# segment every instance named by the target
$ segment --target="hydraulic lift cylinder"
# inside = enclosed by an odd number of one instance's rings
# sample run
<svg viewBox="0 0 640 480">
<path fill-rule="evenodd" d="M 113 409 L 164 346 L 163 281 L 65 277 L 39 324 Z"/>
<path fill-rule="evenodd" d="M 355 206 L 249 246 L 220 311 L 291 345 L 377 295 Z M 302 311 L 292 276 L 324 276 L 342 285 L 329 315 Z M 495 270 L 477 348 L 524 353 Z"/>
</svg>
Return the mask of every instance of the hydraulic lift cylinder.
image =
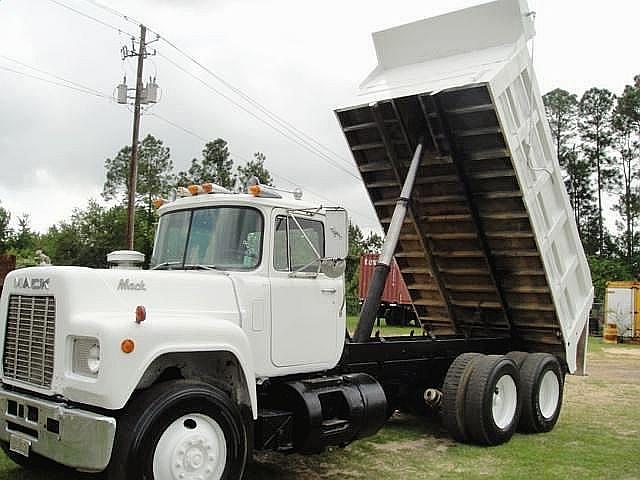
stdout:
<svg viewBox="0 0 640 480">
<path fill-rule="evenodd" d="M 404 221 L 414 184 L 415 179 L 422 155 L 422 140 L 415 150 L 400 196 L 397 201 L 388 231 L 382 247 L 382 252 L 376 264 L 371 282 L 364 302 L 353 338 L 353 342 L 363 343 L 369 340 L 376 320 L 381 298 Z"/>
</svg>

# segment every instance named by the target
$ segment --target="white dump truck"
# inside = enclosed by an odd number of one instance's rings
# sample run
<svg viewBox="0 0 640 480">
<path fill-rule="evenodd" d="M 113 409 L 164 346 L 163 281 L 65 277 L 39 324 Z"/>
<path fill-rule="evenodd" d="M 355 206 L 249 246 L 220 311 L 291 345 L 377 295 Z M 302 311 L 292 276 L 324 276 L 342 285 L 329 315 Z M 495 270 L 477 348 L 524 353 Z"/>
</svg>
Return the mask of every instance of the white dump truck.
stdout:
<svg viewBox="0 0 640 480">
<path fill-rule="evenodd" d="M 517 429 L 536 434 L 553 429 L 561 409 L 565 374 L 585 372 L 586 325 L 592 294 L 590 275 L 553 149 L 526 42 L 533 36 L 532 18 L 523 1 L 502 0 L 373 34 L 379 64 L 362 85 L 360 99 L 335 113 L 387 236 L 355 333 L 346 331 L 344 273 L 348 226 L 345 209 L 304 202 L 298 191 L 291 195 L 253 182 L 246 193 L 231 193 L 213 184 L 191 186 L 159 207 L 159 222 L 150 271 L 137 270 L 138 254 L 120 251 L 110 256 L 114 268 L 41 267 L 18 270 L 8 275 L 0 303 L 1 336 L 0 443 L 12 460 L 27 466 L 53 462 L 88 472 L 106 471 L 109 479 L 203 480 L 240 479 L 254 450 L 315 453 L 329 446 L 342 446 L 378 431 L 396 408 L 436 408 L 453 437 L 462 442 L 496 446 L 509 440 Z M 371 334 L 381 291 L 394 254 L 405 279 L 421 328 L 411 335 L 390 337 Z"/>
</svg>

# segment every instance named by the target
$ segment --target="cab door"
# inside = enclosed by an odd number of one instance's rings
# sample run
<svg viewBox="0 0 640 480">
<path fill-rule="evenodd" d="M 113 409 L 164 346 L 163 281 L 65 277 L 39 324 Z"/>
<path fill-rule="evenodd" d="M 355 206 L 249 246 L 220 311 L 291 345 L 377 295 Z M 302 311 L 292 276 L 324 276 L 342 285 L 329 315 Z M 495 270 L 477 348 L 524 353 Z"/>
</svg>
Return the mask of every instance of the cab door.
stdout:
<svg viewBox="0 0 640 480">
<path fill-rule="evenodd" d="M 270 280 L 271 284 L 271 313 L 272 319 L 271 352 L 273 364 L 278 367 L 332 365 L 339 354 L 337 336 L 339 310 L 344 292 L 342 279 L 331 279 L 318 271 L 317 255 L 324 256 L 324 224 L 322 216 L 289 214 L 284 210 L 276 210 L 272 216 L 273 252 Z"/>
</svg>

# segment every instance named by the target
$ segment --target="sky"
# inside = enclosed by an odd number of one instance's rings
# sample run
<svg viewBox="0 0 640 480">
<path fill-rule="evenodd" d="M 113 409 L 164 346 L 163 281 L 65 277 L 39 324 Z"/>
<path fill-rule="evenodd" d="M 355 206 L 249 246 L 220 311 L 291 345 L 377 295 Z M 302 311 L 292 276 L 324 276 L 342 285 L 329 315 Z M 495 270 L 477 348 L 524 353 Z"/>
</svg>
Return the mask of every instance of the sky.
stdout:
<svg viewBox="0 0 640 480">
<path fill-rule="evenodd" d="M 477 0 L 395 0 L 324 0 L 320 2 L 286 0 L 98 0 L 150 26 L 227 81 L 325 147 L 332 163 L 318 157 L 229 101 L 221 93 L 258 116 L 262 116 L 238 96 L 160 40 L 153 45 L 159 53 L 145 64 L 145 76 L 155 75 L 163 93 L 160 101 L 142 117 L 141 136 L 151 133 L 169 146 L 176 170 L 186 169 L 192 158 L 198 157 L 206 140 L 221 137 L 228 141 L 235 163 L 243 163 L 259 150 L 264 153 L 277 185 L 286 188 L 301 187 L 307 200 L 346 206 L 355 222 L 366 230 L 378 230 L 378 222 L 350 157 L 349 150 L 332 111 L 337 107 L 356 103 L 357 86 L 376 65 L 371 32 L 481 3 Z M 45 76 L 7 59 L 12 59 L 110 95 L 125 74 L 131 86 L 135 77 L 133 60 L 122 62 L 120 49 L 131 37 L 60 6 L 65 5 L 129 33 L 137 33 L 137 26 L 96 6 L 94 0 L 0 0 L 0 204 L 15 216 L 30 214 L 33 229 L 42 231 L 86 205 L 89 198 L 100 198 L 104 176 L 104 160 L 131 142 L 132 113 L 127 107 L 106 99 L 45 83 L 5 69 Z M 557 87 L 579 94 L 596 85 L 619 93 L 640 71 L 637 30 L 640 2 L 633 0 L 528 0 L 536 14 L 535 67 L 542 93 Z M 209 88 L 186 74 L 184 70 L 205 79 Z"/>
</svg>

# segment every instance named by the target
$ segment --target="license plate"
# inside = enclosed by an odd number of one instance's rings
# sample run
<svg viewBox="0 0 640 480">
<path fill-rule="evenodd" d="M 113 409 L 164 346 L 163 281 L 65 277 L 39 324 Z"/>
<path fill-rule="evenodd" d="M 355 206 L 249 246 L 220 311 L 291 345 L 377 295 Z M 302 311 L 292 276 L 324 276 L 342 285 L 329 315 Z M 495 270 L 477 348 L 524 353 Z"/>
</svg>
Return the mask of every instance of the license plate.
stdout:
<svg viewBox="0 0 640 480">
<path fill-rule="evenodd" d="M 32 443 L 28 440 L 19 436 L 12 434 L 10 437 L 10 451 L 17 453 L 25 457 L 28 457 L 31 444 Z"/>
</svg>

